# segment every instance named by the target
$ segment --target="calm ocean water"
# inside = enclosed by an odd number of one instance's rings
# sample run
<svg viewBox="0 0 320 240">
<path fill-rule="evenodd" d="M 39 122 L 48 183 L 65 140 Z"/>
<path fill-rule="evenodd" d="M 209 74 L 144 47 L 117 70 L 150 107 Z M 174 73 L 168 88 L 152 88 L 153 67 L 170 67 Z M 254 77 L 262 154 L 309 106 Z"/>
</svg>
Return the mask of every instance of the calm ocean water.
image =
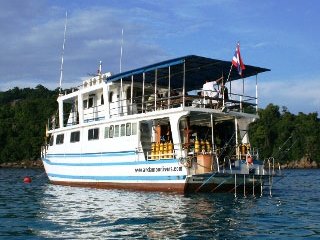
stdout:
<svg viewBox="0 0 320 240">
<path fill-rule="evenodd" d="M 289 170 L 282 172 L 287 176 L 275 184 L 271 198 L 267 190 L 262 197 L 242 196 L 235 197 L 231 194 L 204 194 L 187 196 L 163 193 L 153 193 L 112 190 L 105 190 L 58 186 L 50 184 L 42 170 L 18 169 L 0 169 L 0 239 L 7 239 L 204 239 L 320 239 L 320 170 Z M 23 176 L 31 176 L 34 181 L 30 184 L 23 183 Z"/>
</svg>

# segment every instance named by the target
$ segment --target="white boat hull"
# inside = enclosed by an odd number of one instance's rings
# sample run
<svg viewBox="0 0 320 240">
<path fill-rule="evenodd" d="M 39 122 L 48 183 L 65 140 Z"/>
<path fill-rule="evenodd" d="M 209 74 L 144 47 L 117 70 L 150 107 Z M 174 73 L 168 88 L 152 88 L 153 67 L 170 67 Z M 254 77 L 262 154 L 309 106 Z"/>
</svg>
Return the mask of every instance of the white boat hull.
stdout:
<svg viewBox="0 0 320 240">
<path fill-rule="evenodd" d="M 187 173 L 187 169 L 176 160 L 145 161 L 127 162 L 108 162 L 96 161 L 91 163 L 78 161 L 77 163 L 66 161 L 62 162 L 58 157 L 55 162 L 49 156 L 43 160 L 43 161 L 48 177 L 51 182 L 56 184 L 76 186 L 88 186 L 106 188 L 117 188 L 143 190 L 172 191 L 183 192 L 184 190 Z"/>
</svg>

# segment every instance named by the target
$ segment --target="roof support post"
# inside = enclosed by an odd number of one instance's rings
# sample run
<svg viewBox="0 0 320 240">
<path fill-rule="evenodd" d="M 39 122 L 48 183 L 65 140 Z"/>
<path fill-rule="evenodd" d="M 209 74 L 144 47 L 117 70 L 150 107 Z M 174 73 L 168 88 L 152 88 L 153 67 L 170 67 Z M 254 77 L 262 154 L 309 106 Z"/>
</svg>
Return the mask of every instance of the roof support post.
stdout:
<svg viewBox="0 0 320 240">
<path fill-rule="evenodd" d="M 243 98 L 245 94 L 245 85 L 244 78 L 242 78 L 242 94 Z"/>
<path fill-rule="evenodd" d="M 131 75 L 131 84 L 130 99 L 130 104 L 131 114 L 133 114 L 133 75 Z"/>
<path fill-rule="evenodd" d="M 58 99 L 59 111 L 59 128 L 63 128 L 65 126 L 63 125 L 64 119 L 63 105 L 63 101 L 60 97 L 60 99 Z"/>
<path fill-rule="evenodd" d="M 214 125 L 213 116 L 214 115 L 210 114 L 211 126 L 211 140 L 212 148 L 212 152 L 215 153 L 215 149 L 214 134 Z"/>
<path fill-rule="evenodd" d="M 123 114 L 123 80 L 121 77 L 120 86 L 120 114 Z"/>
<path fill-rule="evenodd" d="M 142 92 L 142 106 L 141 107 L 143 113 L 144 111 L 144 102 L 145 88 L 145 72 L 143 72 L 143 77 Z"/>
<path fill-rule="evenodd" d="M 158 109 L 157 108 L 157 69 L 155 69 L 155 85 L 154 100 L 154 110 Z"/>
<path fill-rule="evenodd" d="M 168 109 L 170 108 L 170 104 L 171 90 L 171 67 L 169 64 L 168 69 Z"/>
<path fill-rule="evenodd" d="M 110 98 L 109 85 L 107 84 L 103 86 L 104 105 L 104 109 L 106 114 L 106 119 L 109 118 L 110 118 L 110 101 L 109 96 Z M 79 111 L 79 115 L 83 114 L 83 107 L 81 102 L 81 106 L 82 110 L 80 114 L 80 110 Z M 82 120 L 83 122 L 83 116 L 81 121 L 79 117 L 80 122 L 80 124 Z M 80 102 L 79 103 L 79 108 L 80 108 Z M 81 101 L 83 101 L 82 98 L 81 99 Z M 78 100 L 79 102 L 80 100 L 80 99 Z"/>
<path fill-rule="evenodd" d="M 236 116 L 235 118 L 235 136 L 236 140 L 235 138 L 236 142 L 236 153 L 237 159 L 240 159 L 239 147 L 238 142 L 238 121 Z"/>
</svg>

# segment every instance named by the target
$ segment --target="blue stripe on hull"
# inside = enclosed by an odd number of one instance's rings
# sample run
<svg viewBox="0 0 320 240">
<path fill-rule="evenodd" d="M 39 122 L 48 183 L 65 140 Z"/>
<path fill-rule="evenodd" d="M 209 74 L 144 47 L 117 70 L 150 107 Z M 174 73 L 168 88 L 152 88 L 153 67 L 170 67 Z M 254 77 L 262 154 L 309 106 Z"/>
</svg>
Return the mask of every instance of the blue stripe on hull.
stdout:
<svg viewBox="0 0 320 240">
<path fill-rule="evenodd" d="M 65 153 L 55 154 L 47 154 L 48 159 L 49 158 L 56 157 L 66 157 L 71 158 L 90 157 L 110 157 L 129 156 L 135 156 L 137 152 L 133 151 L 121 151 L 119 152 L 109 152 L 91 153 L 69 153 L 63 154 Z"/>
<path fill-rule="evenodd" d="M 65 180 L 74 180 L 76 179 L 81 180 L 85 180 L 106 181 L 159 181 L 178 180 L 184 180 L 186 179 L 186 175 L 171 176 L 81 176 L 67 175 L 48 173 L 48 174 L 49 177 L 61 178 Z"/>
<path fill-rule="evenodd" d="M 44 163 L 49 165 L 68 166 L 118 166 L 123 165 L 121 166 L 128 165 L 126 166 L 135 165 L 146 165 L 144 164 L 151 165 L 156 165 L 172 163 L 176 163 L 179 161 L 175 159 L 170 159 L 151 161 L 144 161 L 124 162 L 115 162 L 117 161 L 112 162 L 108 162 L 90 163 L 82 163 L 76 162 L 72 163 L 66 162 L 63 163 L 59 162 L 53 162 L 46 158 L 44 158 L 42 159 Z"/>
</svg>

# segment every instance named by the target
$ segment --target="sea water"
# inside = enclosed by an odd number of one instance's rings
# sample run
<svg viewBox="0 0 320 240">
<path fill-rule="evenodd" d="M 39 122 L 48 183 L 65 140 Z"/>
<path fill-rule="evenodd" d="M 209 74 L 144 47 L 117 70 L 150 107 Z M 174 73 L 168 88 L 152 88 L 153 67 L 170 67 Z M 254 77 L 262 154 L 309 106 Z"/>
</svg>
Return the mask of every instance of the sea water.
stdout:
<svg viewBox="0 0 320 240">
<path fill-rule="evenodd" d="M 59 186 L 50 184 L 43 170 L 21 169 L 0 169 L 0 239 L 7 239 L 238 239 L 320 239 L 320 170 L 287 170 L 282 173 L 286 176 L 280 180 L 275 179 L 271 197 L 268 187 L 261 196 L 243 195 L 238 193 L 236 198 L 233 193 L 221 194 L 200 194 L 180 195 L 169 193 L 110 190 Z M 24 176 L 30 176 L 33 181 L 29 185 L 23 182 Z"/>
</svg>

